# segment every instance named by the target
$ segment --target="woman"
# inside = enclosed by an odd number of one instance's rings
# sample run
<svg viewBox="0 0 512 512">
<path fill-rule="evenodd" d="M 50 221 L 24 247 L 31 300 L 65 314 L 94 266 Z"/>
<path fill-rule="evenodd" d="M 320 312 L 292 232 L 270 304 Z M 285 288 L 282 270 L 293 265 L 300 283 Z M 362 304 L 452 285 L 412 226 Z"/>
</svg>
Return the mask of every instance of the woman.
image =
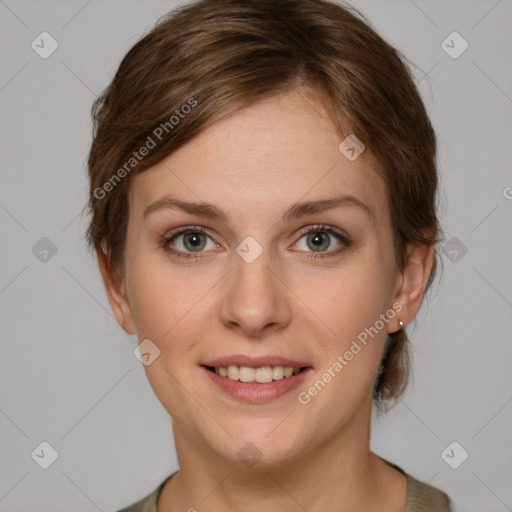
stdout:
<svg viewBox="0 0 512 512">
<path fill-rule="evenodd" d="M 86 237 L 95 249 L 111 307 L 124 330 L 139 337 L 138 353 L 154 392 L 172 418 L 179 469 L 127 511 L 228 510 L 278 510 L 450 511 L 450 500 L 444 492 L 418 480 L 369 450 L 371 408 L 385 412 L 405 390 L 409 368 L 408 339 L 404 328 L 415 318 L 435 274 L 440 233 L 435 205 L 437 189 L 436 138 L 422 101 L 402 57 L 371 28 L 356 10 L 323 0 L 201 0 L 168 14 L 126 54 L 111 84 L 93 106 L 95 129 L 89 160 L 91 223 Z"/>
</svg>

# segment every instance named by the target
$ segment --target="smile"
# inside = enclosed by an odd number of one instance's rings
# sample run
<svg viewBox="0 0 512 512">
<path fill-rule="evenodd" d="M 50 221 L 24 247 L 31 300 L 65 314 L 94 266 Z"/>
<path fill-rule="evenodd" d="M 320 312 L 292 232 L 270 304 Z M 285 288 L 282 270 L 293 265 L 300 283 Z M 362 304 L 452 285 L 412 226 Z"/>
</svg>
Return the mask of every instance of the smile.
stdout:
<svg viewBox="0 0 512 512">
<path fill-rule="evenodd" d="M 312 370 L 312 367 L 293 367 L 271 366 L 255 368 L 233 365 L 216 367 L 210 366 L 200 366 L 209 380 L 214 386 L 225 394 L 238 400 L 250 403 L 263 403 L 272 401 L 288 393 L 295 388 L 302 384 Z M 221 372 L 227 374 L 222 376 Z M 274 374 L 277 378 L 274 381 Z"/>
<path fill-rule="evenodd" d="M 210 371 L 214 371 L 216 374 L 234 381 L 247 382 L 267 383 L 280 380 L 290 377 L 297 374 L 306 368 L 283 366 L 263 366 L 258 368 L 254 368 L 246 366 L 230 365 L 229 366 L 207 367 Z"/>
</svg>

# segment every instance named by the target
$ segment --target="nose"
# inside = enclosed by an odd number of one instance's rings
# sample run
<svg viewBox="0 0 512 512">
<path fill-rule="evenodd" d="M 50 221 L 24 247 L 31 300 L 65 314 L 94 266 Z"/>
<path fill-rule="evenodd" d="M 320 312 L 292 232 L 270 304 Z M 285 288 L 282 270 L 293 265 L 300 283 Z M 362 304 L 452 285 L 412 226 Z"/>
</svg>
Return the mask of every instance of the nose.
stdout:
<svg viewBox="0 0 512 512">
<path fill-rule="evenodd" d="M 280 330 L 290 322 L 290 305 L 289 300 L 290 294 L 285 284 L 286 279 L 281 268 L 273 261 L 269 250 L 265 249 L 256 259 L 249 263 L 235 252 L 233 259 L 233 267 L 226 277 L 222 294 L 220 313 L 222 322 L 230 329 L 236 328 L 242 331 L 246 336 L 259 337 L 273 330 Z"/>
</svg>

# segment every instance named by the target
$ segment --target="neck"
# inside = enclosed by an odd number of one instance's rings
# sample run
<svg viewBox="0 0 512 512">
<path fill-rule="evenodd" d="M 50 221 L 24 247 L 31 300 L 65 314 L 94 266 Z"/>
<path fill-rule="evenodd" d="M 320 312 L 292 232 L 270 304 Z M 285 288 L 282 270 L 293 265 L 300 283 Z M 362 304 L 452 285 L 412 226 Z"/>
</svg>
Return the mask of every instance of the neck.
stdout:
<svg viewBox="0 0 512 512">
<path fill-rule="evenodd" d="M 191 438 L 178 424 L 173 424 L 176 448 L 180 469 L 164 488 L 158 503 L 158 512 L 170 512 L 195 509 L 203 511 L 238 510 L 260 512 L 262 501 L 268 511 L 294 509 L 315 512 L 334 510 L 338 512 L 347 512 L 357 510 L 376 511 L 397 509 L 405 504 L 406 495 L 405 478 L 369 450 L 371 402 L 370 407 L 359 410 L 350 423 L 337 430 L 320 444 L 311 447 L 293 460 L 279 466 L 249 467 L 224 459 L 204 445 Z M 392 486 L 398 492 L 389 493 Z"/>
</svg>

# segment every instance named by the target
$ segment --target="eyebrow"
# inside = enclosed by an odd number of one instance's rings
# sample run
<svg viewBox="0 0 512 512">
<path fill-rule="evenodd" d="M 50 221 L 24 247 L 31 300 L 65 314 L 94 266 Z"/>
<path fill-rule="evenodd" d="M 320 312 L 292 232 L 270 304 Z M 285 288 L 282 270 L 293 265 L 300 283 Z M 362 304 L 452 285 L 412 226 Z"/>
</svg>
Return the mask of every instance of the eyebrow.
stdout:
<svg viewBox="0 0 512 512">
<path fill-rule="evenodd" d="M 288 220 L 298 218 L 339 207 L 349 207 L 356 208 L 364 212 L 370 217 L 374 223 L 375 217 L 373 210 L 358 198 L 351 195 L 342 195 L 331 198 L 302 202 L 298 202 L 289 207 L 282 215 L 282 220 Z M 142 214 L 142 220 L 146 219 L 149 214 L 158 210 L 165 209 L 181 210 L 183 212 L 211 219 L 215 219 L 227 224 L 228 220 L 228 216 L 225 212 L 214 205 L 207 203 L 189 202 L 166 196 L 146 206 Z"/>
</svg>

